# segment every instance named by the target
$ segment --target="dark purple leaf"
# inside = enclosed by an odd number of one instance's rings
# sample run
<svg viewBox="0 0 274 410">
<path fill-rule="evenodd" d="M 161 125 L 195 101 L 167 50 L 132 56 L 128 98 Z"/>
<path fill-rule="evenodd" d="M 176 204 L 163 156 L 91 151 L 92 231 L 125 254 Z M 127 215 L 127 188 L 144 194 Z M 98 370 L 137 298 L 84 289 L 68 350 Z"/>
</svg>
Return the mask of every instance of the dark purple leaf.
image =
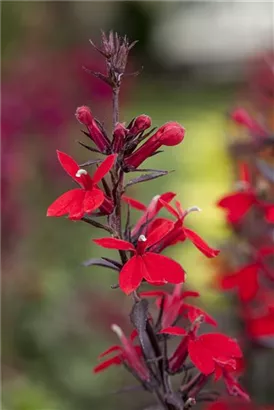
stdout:
<svg viewBox="0 0 274 410">
<path fill-rule="evenodd" d="M 101 153 L 100 151 L 85 144 L 80 141 L 77 140 L 78 143 L 85 148 L 93 152 L 100 153 Z"/>
<path fill-rule="evenodd" d="M 116 265 L 102 258 L 93 258 L 83 262 L 82 265 L 86 267 L 91 266 L 99 266 L 104 267 L 118 271 L 120 270 Z"/>
<path fill-rule="evenodd" d="M 156 172 L 148 174 L 144 174 L 138 177 L 131 180 L 126 184 L 125 188 L 143 182 L 149 181 L 160 177 L 168 174 L 170 172 L 166 171 L 162 171 L 160 172 Z"/>
<path fill-rule="evenodd" d="M 84 167 L 100 163 L 104 160 L 101 159 L 97 159 L 95 160 L 90 160 L 84 163 L 80 164 L 80 167 Z"/>
<path fill-rule="evenodd" d="M 120 270 L 122 268 L 122 264 L 121 263 L 117 261 L 106 257 L 102 257 L 102 259 L 114 265 Z"/>
<path fill-rule="evenodd" d="M 146 327 L 148 315 L 148 302 L 146 299 L 142 299 L 134 304 L 130 316 L 131 321 L 134 327 L 137 329 L 140 342 L 146 358 L 149 359 L 154 359 L 155 355 L 148 335 L 146 331 Z"/>
</svg>

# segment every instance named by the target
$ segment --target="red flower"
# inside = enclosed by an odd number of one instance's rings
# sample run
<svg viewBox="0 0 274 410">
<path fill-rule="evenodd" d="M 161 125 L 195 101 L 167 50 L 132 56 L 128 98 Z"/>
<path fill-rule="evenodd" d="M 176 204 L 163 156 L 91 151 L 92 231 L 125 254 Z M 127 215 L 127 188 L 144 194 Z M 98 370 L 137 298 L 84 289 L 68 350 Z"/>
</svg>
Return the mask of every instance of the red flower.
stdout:
<svg viewBox="0 0 274 410">
<path fill-rule="evenodd" d="M 128 260 L 120 271 L 119 282 L 120 287 L 126 294 L 130 294 L 133 291 L 138 288 L 144 278 L 148 283 L 155 284 L 173 283 L 175 284 L 184 282 L 185 278 L 185 273 L 182 267 L 178 263 L 167 257 L 150 251 L 151 246 L 160 241 L 163 235 L 162 231 L 158 229 L 152 232 L 147 238 L 143 235 L 139 236 L 136 248 L 129 242 L 123 240 L 112 238 L 95 239 L 94 242 L 100 246 L 110 249 L 116 249 L 133 252 L 135 255 Z"/>
<path fill-rule="evenodd" d="M 214 333 L 210 334 L 205 334 L 198 337 L 194 340 L 189 340 L 188 349 L 189 355 L 191 360 L 195 365 L 203 374 L 208 375 L 214 373 L 216 378 L 219 378 L 220 374 L 220 369 L 236 370 L 238 365 L 237 361 L 242 358 L 243 354 L 237 342 L 225 335 L 220 333 Z"/>
<path fill-rule="evenodd" d="M 162 303 L 162 299 L 164 298 L 163 307 L 163 311 L 161 323 L 163 329 L 168 327 L 172 325 L 175 321 L 186 305 L 183 300 L 188 297 L 198 297 L 200 293 L 191 291 L 182 292 L 181 289 L 182 288 L 181 284 L 177 284 L 179 285 L 174 286 L 174 290 L 172 294 L 162 290 L 140 292 L 140 296 L 145 297 L 156 297 L 156 304 L 159 309 Z"/>
<path fill-rule="evenodd" d="M 168 122 L 159 128 L 156 133 L 152 136 L 139 148 L 125 159 L 125 164 L 127 168 L 136 168 L 144 161 L 149 157 L 155 153 L 162 145 L 167 146 L 172 146 L 177 145 L 183 141 L 185 133 L 185 129 L 181 125 L 176 122 Z"/>
<path fill-rule="evenodd" d="M 252 188 L 247 164 L 242 163 L 240 168 L 241 176 L 240 180 L 242 191 L 240 192 L 234 192 L 225 196 L 218 201 L 217 205 L 227 211 L 227 219 L 229 223 L 235 224 L 239 223 L 242 219 L 253 206 L 257 206 L 264 214 L 268 222 L 273 223 L 274 221 L 274 205 L 269 204 L 261 200 L 257 197 L 257 193 Z"/>
<path fill-rule="evenodd" d="M 112 155 L 108 156 L 95 172 L 93 178 L 89 176 L 86 170 L 80 168 L 76 162 L 69 156 L 63 152 L 57 151 L 58 160 L 63 168 L 73 180 L 79 184 L 81 188 L 71 190 L 65 193 L 55 200 L 49 207 L 47 211 L 47 216 L 52 216 L 59 217 L 68 214 L 70 219 L 77 220 L 81 219 L 85 213 L 89 214 L 100 207 L 106 199 L 103 192 L 97 187 L 98 182 L 101 180 L 112 167 L 116 158 L 116 155 Z"/>
<path fill-rule="evenodd" d="M 252 317 L 247 318 L 247 330 L 251 337 L 265 343 L 267 345 L 273 346 L 274 338 L 274 305 L 269 305 L 268 307 L 264 308 L 262 313 Z"/>
<path fill-rule="evenodd" d="M 271 271 L 270 273 L 264 261 L 264 258 L 274 253 L 274 247 L 265 247 L 260 249 L 259 249 L 255 257 L 255 261 L 253 263 L 246 265 L 233 273 L 224 275 L 220 280 L 220 288 L 226 290 L 236 288 L 240 299 L 243 302 L 247 302 L 253 299 L 256 295 L 258 291 L 259 287 L 259 283 L 258 276 L 260 272 L 261 272 L 267 276 L 271 276 Z M 272 274 L 272 281 L 274 278 Z"/>
<path fill-rule="evenodd" d="M 149 232 L 152 222 L 155 217 L 164 206 L 162 200 L 168 203 L 177 195 L 172 192 L 167 192 L 161 195 L 156 195 L 151 201 L 148 206 L 146 206 L 140 202 L 136 200 L 125 195 L 122 196 L 122 199 L 126 202 L 132 207 L 140 211 L 143 211 L 143 215 L 141 217 L 137 222 L 133 228 L 131 232 L 131 236 L 139 235 L 147 231 Z"/>
<path fill-rule="evenodd" d="M 247 265 L 232 274 L 226 275 L 222 277 L 220 283 L 221 289 L 226 290 L 236 288 L 240 299 L 242 302 L 246 302 L 252 300 L 255 296 L 257 292 L 259 287 L 258 280 L 258 271 L 261 267 L 256 263 L 252 263 L 254 264 Z"/>
<path fill-rule="evenodd" d="M 234 340 L 223 334 L 219 333 L 204 334 L 197 337 L 196 334 L 200 323 L 195 324 L 190 331 L 186 332 L 186 330 L 180 327 L 176 326 L 163 329 L 160 333 L 179 336 L 183 336 L 183 338 L 170 360 L 169 364 L 172 371 L 178 371 L 181 367 L 188 355 L 195 366 L 205 375 L 215 374 L 215 380 L 219 379 L 222 376 L 226 377 L 231 372 L 238 371 L 241 365 L 241 359 L 243 355 L 238 343 Z"/>
<path fill-rule="evenodd" d="M 185 303 L 185 298 L 190 297 L 198 297 L 200 293 L 192 291 L 181 292 L 182 285 L 179 284 L 174 287 L 174 290 L 172 294 L 166 292 L 162 290 L 154 291 L 145 291 L 140 293 L 140 296 L 145 297 L 156 297 L 156 304 L 159 309 L 162 304 L 162 298 L 164 298 L 162 319 L 161 324 L 162 329 L 169 328 L 175 322 L 179 315 L 187 316 L 191 323 L 192 323 L 198 318 L 202 316 L 204 321 L 205 322 L 214 326 L 218 323 L 208 314 L 200 308 L 196 306 Z"/>
<path fill-rule="evenodd" d="M 100 372 L 114 365 L 120 365 L 124 363 L 143 381 L 149 381 L 150 377 L 149 372 L 143 360 L 142 361 L 143 356 L 141 348 L 139 345 L 133 345 L 133 341 L 137 334 L 135 330 L 131 333 L 130 339 L 126 338 L 120 327 L 116 325 L 112 325 L 112 330 L 117 334 L 121 341 L 122 346 L 116 345 L 111 346 L 109 349 L 100 354 L 99 358 L 106 356 L 114 352 L 119 352 L 116 355 L 102 362 L 93 369 L 94 373 Z"/>
<path fill-rule="evenodd" d="M 184 227 L 184 219 L 191 211 L 195 211 L 199 210 L 196 206 L 186 211 L 183 210 L 179 201 L 175 201 L 176 209 L 171 206 L 162 199 L 160 201 L 171 214 L 177 218 L 177 222 L 173 222 L 163 218 L 156 220 L 154 224 L 165 226 L 168 232 L 161 242 L 159 248 L 161 251 L 167 247 L 176 243 L 179 241 L 184 241 L 189 238 L 193 244 L 206 256 L 210 258 L 216 257 L 220 251 L 216 249 L 210 247 L 197 233 L 188 228 Z"/>
</svg>

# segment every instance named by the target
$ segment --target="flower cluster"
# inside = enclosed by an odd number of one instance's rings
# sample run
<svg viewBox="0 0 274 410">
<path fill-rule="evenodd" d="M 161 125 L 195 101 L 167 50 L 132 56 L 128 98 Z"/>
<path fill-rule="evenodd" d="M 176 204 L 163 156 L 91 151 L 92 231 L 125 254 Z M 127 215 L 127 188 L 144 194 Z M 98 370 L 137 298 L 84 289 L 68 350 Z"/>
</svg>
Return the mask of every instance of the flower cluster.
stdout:
<svg viewBox="0 0 274 410">
<path fill-rule="evenodd" d="M 127 54 L 132 46 L 126 39 L 110 33 L 109 37 L 103 34 L 101 48 L 97 48 L 106 59 L 107 67 L 106 74 L 95 73 L 97 77 L 107 83 L 113 90 L 113 129 L 110 134 L 85 105 L 76 109 L 76 119 L 87 128 L 83 130 L 91 145 L 82 144 L 85 148 L 101 156 L 80 165 L 67 154 L 58 151 L 57 156 L 62 167 L 78 187 L 63 194 L 48 207 L 47 215 L 58 217 L 66 215 L 72 220 L 85 222 L 108 233 L 106 237 L 94 239 L 94 243 L 102 248 L 117 250 L 120 260 L 102 256 L 85 262 L 85 266 L 103 266 L 118 272 L 119 284 L 113 287 L 119 288 L 127 295 L 132 294 L 134 303 L 129 317 L 134 329 L 128 339 L 116 323 L 111 327 L 121 341 L 121 345 L 115 345 L 100 354 L 101 361 L 94 369 L 95 374 L 113 366 L 123 365 L 141 384 L 143 388 L 156 396 L 163 409 L 187 409 L 202 400 L 216 400 L 216 393 L 202 390 L 210 380 L 223 380 L 229 394 L 248 400 L 248 396 L 237 380 L 243 369 L 243 355 L 237 341 L 219 332 L 201 333 L 202 325 L 217 326 L 216 321 L 198 306 L 188 303 L 186 299 L 200 296 L 196 291 L 181 291 L 187 275 L 180 263 L 161 253 L 172 246 L 180 246 L 188 239 L 206 258 L 214 258 L 219 254 L 219 250 L 211 247 L 195 232 L 184 225 L 189 213 L 200 209 L 195 207 L 184 210 L 173 192 L 167 192 L 153 197 L 148 206 L 127 195 L 127 187 L 164 176 L 168 172 L 163 170 L 140 169 L 139 167 L 163 146 L 175 146 L 183 142 L 186 130 L 178 123 L 172 121 L 151 130 L 151 118 L 144 114 L 136 117 L 127 124 L 118 121 L 118 106 L 119 88 L 125 71 Z M 161 287 L 156 290 L 144 290 L 143 285 L 174 285 L 173 292 L 169 293 Z M 149 297 L 156 298 L 155 302 L 158 313 L 155 319 L 149 311 Z M 173 336 L 180 339 L 177 348 L 170 354 L 167 344 Z M 183 380 L 178 388 L 172 386 L 171 377 L 178 373 L 182 374 Z M 137 209 L 142 214 L 135 224 L 131 221 L 131 208 Z M 142 170 L 142 175 L 126 182 L 125 174 Z M 86 168 L 93 165 L 96 169 L 91 177 Z M 126 205 L 127 209 L 125 219 L 122 211 Z M 166 214 L 160 217 L 160 211 Z M 179 320 L 184 322 L 179 327 Z"/>
<path fill-rule="evenodd" d="M 240 309 L 240 315 L 245 324 L 246 336 L 255 343 L 262 345 L 273 346 L 274 340 L 274 205 L 274 170 L 273 166 L 274 152 L 274 140 L 272 127 L 274 99 L 267 90 L 273 86 L 274 76 L 273 66 L 274 58 L 270 61 L 268 55 L 269 73 L 272 79 L 267 83 L 263 80 L 264 87 L 256 87 L 261 96 L 265 93 L 267 97 L 262 106 L 262 97 L 257 101 L 260 107 L 256 110 L 257 115 L 252 115 L 246 108 L 236 108 L 230 116 L 240 131 L 245 130 L 245 142 L 234 142 L 230 148 L 239 170 L 239 178 L 234 191 L 220 199 L 217 205 L 224 210 L 228 224 L 234 233 L 234 246 L 230 246 L 229 263 L 222 267 L 218 277 L 218 286 L 223 290 L 232 290 L 236 293 Z M 262 83 L 257 82 L 257 86 Z"/>
</svg>

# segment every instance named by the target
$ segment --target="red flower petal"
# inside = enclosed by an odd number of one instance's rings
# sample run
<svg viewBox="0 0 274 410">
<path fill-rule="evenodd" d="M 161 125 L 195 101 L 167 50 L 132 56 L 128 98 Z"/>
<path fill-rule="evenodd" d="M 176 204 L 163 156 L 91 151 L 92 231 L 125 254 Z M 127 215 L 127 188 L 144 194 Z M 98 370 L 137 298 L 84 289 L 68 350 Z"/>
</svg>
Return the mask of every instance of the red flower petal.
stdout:
<svg viewBox="0 0 274 410">
<path fill-rule="evenodd" d="M 161 226 L 164 227 L 164 226 L 166 227 L 162 229 L 166 229 L 167 233 L 168 232 L 173 228 L 174 224 L 174 222 L 165 218 L 157 218 L 151 222 L 148 227 L 148 235 L 152 232 L 154 231 Z"/>
<path fill-rule="evenodd" d="M 273 254 L 274 252 L 274 246 L 266 246 L 268 247 L 263 247 L 259 249 L 258 253 L 261 257 L 265 257 Z"/>
<path fill-rule="evenodd" d="M 177 219 L 180 219 L 180 216 L 178 212 L 170 205 L 161 198 L 159 201 L 168 211 L 171 214 Z"/>
<path fill-rule="evenodd" d="M 211 352 L 203 346 L 203 343 L 198 339 L 196 340 L 190 340 L 188 346 L 188 350 L 190 358 L 193 363 L 203 374 L 208 375 L 214 372 L 215 366 L 214 360 L 213 360 Z"/>
<path fill-rule="evenodd" d="M 120 287 L 126 294 L 130 294 L 133 291 L 138 288 L 143 278 L 143 264 L 142 257 L 140 256 L 134 256 L 125 264 L 120 272 L 119 279 L 119 283 Z"/>
<path fill-rule="evenodd" d="M 95 172 L 92 179 L 94 184 L 96 184 L 109 172 L 113 165 L 115 161 L 117 156 L 116 154 L 111 154 L 113 155 L 109 155 L 99 166 Z"/>
<path fill-rule="evenodd" d="M 112 346 L 108 349 L 103 352 L 99 355 L 99 358 L 103 357 L 115 351 L 119 351 L 122 352 L 122 350 L 121 346 L 117 345 L 113 345 L 115 346 Z"/>
<path fill-rule="evenodd" d="M 96 373 L 100 372 L 108 368 L 113 365 L 120 365 L 122 362 L 122 360 L 120 356 L 114 356 L 114 357 L 107 360 L 101 363 L 95 367 L 94 366 L 93 372 Z"/>
<path fill-rule="evenodd" d="M 66 154 L 62 152 L 57 150 L 57 156 L 60 163 L 63 168 L 71 178 L 77 182 L 79 185 L 79 180 L 76 176 L 77 171 L 79 170 L 79 166 L 73 158 Z"/>
<path fill-rule="evenodd" d="M 146 211 L 147 207 L 145 205 L 138 201 L 125 195 L 122 195 L 122 200 L 123 200 L 127 203 L 133 208 L 142 211 Z"/>
<path fill-rule="evenodd" d="M 164 203 L 169 203 L 176 195 L 176 193 L 171 192 L 167 192 L 161 195 L 160 194 L 159 200 L 157 202 L 155 210 L 155 215 L 158 214 L 158 213 L 163 207 L 164 206 L 162 201 L 166 202 Z"/>
<path fill-rule="evenodd" d="M 182 298 L 193 297 L 199 297 L 200 295 L 200 293 L 195 291 L 186 291 L 184 292 L 183 292 L 181 296 Z"/>
<path fill-rule="evenodd" d="M 257 292 L 259 287 L 258 282 L 258 273 L 259 265 L 255 264 L 251 264 L 244 267 L 238 271 L 233 274 L 224 276 L 221 280 L 220 284 L 222 289 L 227 289 L 238 288 L 238 293 L 241 300 L 245 302 L 253 299 Z"/>
<path fill-rule="evenodd" d="M 266 215 L 266 220 L 271 223 L 274 223 L 274 206 L 269 206 L 268 208 L 267 206 Z"/>
<path fill-rule="evenodd" d="M 243 355 L 241 350 L 236 340 L 233 339 L 221 333 L 213 333 L 209 334 L 204 334 L 199 337 L 200 342 L 202 343 L 205 348 L 211 350 L 213 356 L 217 358 L 219 357 L 227 356 L 230 358 L 241 358 Z"/>
<path fill-rule="evenodd" d="M 76 219 L 80 219 L 83 215 L 83 203 L 85 195 L 85 191 L 79 188 L 79 189 L 70 190 L 62 195 L 53 202 L 49 207 L 47 211 L 47 216 L 52 216 L 59 217 L 68 214 Z"/>
<path fill-rule="evenodd" d="M 90 191 L 86 191 L 84 200 L 83 207 L 85 213 L 90 213 L 100 207 L 100 206 L 104 201 L 104 195 L 102 191 L 96 188 L 94 188 Z"/>
<path fill-rule="evenodd" d="M 258 277 L 258 265 L 251 265 L 242 270 L 241 273 L 241 277 L 238 287 L 239 285 L 239 296 L 242 301 L 245 302 L 252 300 L 255 296 L 259 288 Z"/>
<path fill-rule="evenodd" d="M 242 162 L 239 166 L 240 180 L 245 182 L 249 184 L 251 183 L 251 180 L 250 171 L 249 167 L 247 163 Z"/>
<path fill-rule="evenodd" d="M 273 338 L 274 334 L 274 318 L 273 314 L 269 314 L 264 316 L 249 320 L 247 324 L 247 328 L 252 337 L 258 338 L 259 337 L 272 336 Z"/>
<path fill-rule="evenodd" d="M 217 203 L 218 206 L 223 208 L 228 211 L 228 220 L 232 223 L 238 223 L 241 219 L 247 212 L 250 208 L 256 201 L 254 194 L 249 192 L 237 192 L 239 193 L 234 193 L 224 197 Z"/>
<path fill-rule="evenodd" d="M 142 257 L 144 264 L 143 276 L 149 283 L 166 282 L 176 284 L 184 282 L 185 278 L 185 273 L 183 269 L 180 264 L 169 258 L 163 255 L 157 254 L 150 252 L 146 252 Z"/>
<path fill-rule="evenodd" d="M 161 330 L 159 333 L 174 335 L 179 336 L 183 336 L 187 334 L 186 330 L 180 327 L 176 326 L 171 326 Z"/>
<path fill-rule="evenodd" d="M 166 234 L 172 229 L 173 225 L 174 224 L 169 225 L 171 224 L 162 223 L 156 228 L 150 231 L 149 235 L 148 235 L 146 244 L 145 249 L 147 249 L 150 247 L 151 247 L 161 241 Z"/>
<path fill-rule="evenodd" d="M 126 250 L 124 251 L 130 250 L 136 252 L 136 251 L 133 245 L 129 242 L 122 240 L 114 238 L 109 238 L 105 237 L 107 238 L 95 239 L 93 239 L 93 243 L 94 242 L 98 245 L 104 248 L 111 249 Z"/>
<path fill-rule="evenodd" d="M 187 228 L 183 228 L 184 232 L 186 237 L 189 238 L 192 242 L 203 254 L 209 258 L 212 258 L 217 256 L 220 252 L 220 250 L 209 247 L 209 246 L 198 234 L 191 230 Z"/>
<path fill-rule="evenodd" d="M 202 315 L 204 318 L 204 320 L 205 322 L 214 326 L 217 326 L 217 322 L 211 316 L 201 309 L 195 306 L 186 304 L 183 304 L 182 309 L 187 309 L 188 313 L 188 317 L 191 322 L 193 323 L 198 317 Z"/>
</svg>

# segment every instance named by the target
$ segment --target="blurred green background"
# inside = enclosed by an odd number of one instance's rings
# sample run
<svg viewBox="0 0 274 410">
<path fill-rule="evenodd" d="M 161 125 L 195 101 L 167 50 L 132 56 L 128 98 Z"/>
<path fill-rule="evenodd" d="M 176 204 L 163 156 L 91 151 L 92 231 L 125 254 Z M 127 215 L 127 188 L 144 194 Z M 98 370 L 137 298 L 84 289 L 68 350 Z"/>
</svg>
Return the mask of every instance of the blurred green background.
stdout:
<svg viewBox="0 0 274 410">
<path fill-rule="evenodd" d="M 99 235 L 97 231 L 83 223 L 45 217 L 47 206 L 61 193 L 72 186 L 57 163 L 55 150 L 60 149 L 72 155 L 81 163 L 87 159 L 87 152 L 74 141 L 84 139 L 73 113 L 78 105 L 87 105 L 109 127 L 111 123 L 111 103 L 109 91 L 82 70 L 82 64 L 92 68 L 101 68 L 103 62 L 88 43 L 88 39 L 99 42 L 100 30 L 113 29 L 140 41 L 133 50 L 129 65 L 129 72 L 144 67 L 140 75 L 126 80 L 122 87 L 121 120 L 127 122 L 137 115 L 145 113 L 151 116 L 155 127 L 169 120 L 179 121 L 186 129 L 186 138 L 181 146 L 167 148 L 165 152 L 147 161 L 145 166 L 177 171 L 165 177 L 130 189 L 127 193 L 147 204 L 154 195 L 170 190 L 177 192 L 183 207 L 199 206 L 203 212 L 190 214 L 187 222 L 213 246 L 224 240 L 227 235 L 222 213 L 215 207 L 216 200 L 229 189 L 233 178 L 230 161 L 226 152 L 227 142 L 226 113 L 234 103 L 245 76 L 245 62 L 248 57 L 268 46 L 271 15 L 267 3 L 244 4 L 240 2 L 210 3 L 180 2 L 2 2 L 2 288 L 2 368 L 3 406 L 4 410 L 141 409 L 151 404 L 151 398 L 143 392 L 112 394 L 117 389 L 134 384 L 120 367 L 95 376 L 91 373 L 99 353 L 116 339 L 109 327 L 114 322 L 130 332 L 127 316 L 131 302 L 117 290 L 111 290 L 110 285 L 118 282 L 115 273 L 97 268 L 81 268 L 81 261 L 100 254 L 100 250 L 92 245 L 91 238 Z M 211 279 L 215 269 L 190 243 L 169 250 L 168 254 L 180 261 L 188 273 L 187 287 L 202 291 L 202 302 L 210 312 L 224 308 L 225 302 L 212 289 Z M 256 25 L 258 13 L 264 24 Z M 245 19 L 235 19 L 239 12 Z"/>
</svg>

